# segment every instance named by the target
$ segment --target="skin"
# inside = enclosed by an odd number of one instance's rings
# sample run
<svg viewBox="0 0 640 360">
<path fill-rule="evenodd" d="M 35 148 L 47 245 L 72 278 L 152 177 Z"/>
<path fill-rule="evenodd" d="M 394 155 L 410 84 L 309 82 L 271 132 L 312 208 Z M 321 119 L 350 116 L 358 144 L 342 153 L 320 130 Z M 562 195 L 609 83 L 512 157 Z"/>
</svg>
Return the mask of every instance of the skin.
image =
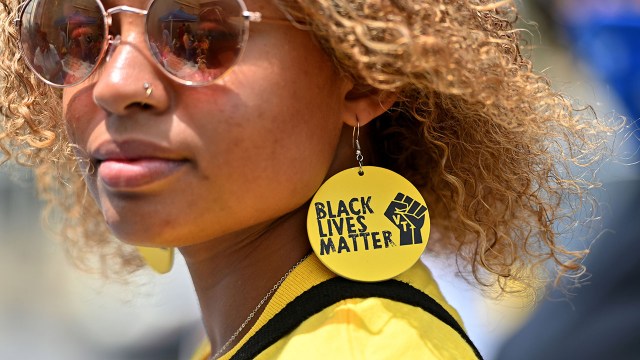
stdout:
<svg viewBox="0 0 640 360">
<path fill-rule="evenodd" d="M 63 91 L 64 117 L 68 133 L 80 156 L 88 157 L 95 167 L 101 164 L 91 156 L 106 143 L 116 147 L 123 141 L 143 141 L 163 147 L 159 157 L 174 159 L 177 169 L 168 176 L 141 186 L 114 186 L 103 179 L 99 168 L 86 176 L 86 181 L 110 228 L 120 240 L 136 245 L 179 248 L 187 262 L 202 309 L 204 322 L 214 352 L 224 344 L 278 279 L 310 250 L 306 234 L 306 204 L 324 180 L 339 171 L 356 165 L 350 135 L 357 119 L 362 126 L 387 109 L 394 100 L 390 98 L 382 102 L 377 94 L 354 95 L 352 82 L 337 72 L 329 59 L 307 33 L 288 25 L 252 24 L 248 43 L 242 58 L 232 71 L 212 85 L 204 87 L 189 87 L 176 83 L 155 66 L 144 38 L 144 17 L 133 14 L 117 14 L 118 25 L 113 30 L 121 35 L 123 41 L 97 74 L 89 80 Z M 272 3 L 265 1 L 247 1 L 248 10 L 262 12 L 265 17 L 285 18 Z M 124 4 L 145 9 L 146 1 L 105 2 L 106 8 Z M 153 86 L 152 96 L 147 97 L 143 85 L 147 81 Z"/>
</svg>

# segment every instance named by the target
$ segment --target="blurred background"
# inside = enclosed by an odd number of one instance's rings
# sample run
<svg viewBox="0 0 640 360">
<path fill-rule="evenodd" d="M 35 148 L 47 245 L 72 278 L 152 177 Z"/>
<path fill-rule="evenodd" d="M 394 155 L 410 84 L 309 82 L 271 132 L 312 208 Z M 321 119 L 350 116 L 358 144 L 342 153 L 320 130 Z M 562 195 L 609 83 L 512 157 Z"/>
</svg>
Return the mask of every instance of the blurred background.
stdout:
<svg viewBox="0 0 640 360">
<path fill-rule="evenodd" d="M 126 284 L 116 284 L 76 270 L 62 252 L 58 244 L 43 231 L 40 222 L 40 202 L 36 199 L 32 176 L 27 171 L 14 167 L 3 167 L 0 171 L 0 359 L 14 360 L 75 360 L 86 359 L 107 360 L 165 360 L 188 359 L 203 337 L 196 297 L 183 259 L 178 256 L 173 272 L 160 277 L 150 270 L 137 273 Z"/>
<path fill-rule="evenodd" d="M 517 299 L 486 300 L 454 274 L 442 261 L 427 254 L 424 259 L 432 269 L 447 298 L 459 311 L 472 338 L 486 359 L 524 359 L 523 354 L 539 359 L 566 358 L 595 359 L 601 357 L 588 346 L 604 349 L 614 346 L 630 350 L 608 359 L 640 358 L 636 343 L 640 344 L 640 303 L 635 275 L 640 276 L 636 264 L 640 264 L 638 229 L 637 194 L 640 190 L 635 118 L 640 118 L 640 0 L 522 0 L 519 5 L 527 22 L 520 25 L 528 30 L 526 54 L 533 59 L 536 69 L 545 73 L 557 90 L 594 107 L 598 115 L 605 118 L 626 117 L 629 121 L 624 133 L 610 140 L 615 144 L 618 159 L 602 166 L 600 174 L 607 190 L 595 193 L 603 201 L 605 231 L 592 248 L 590 278 L 569 298 L 564 294 L 549 293 L 557 301 L 543 301 L 535 311 L 526 303 Z M 93 359 L 102 360 L 187 359 L 202 338 L 198 306 L 186 267 L 180 257 L 170 275 L 159 276 L 149 272 L 137 273 L 128 285 L 113 284 L 75 270 L 63 256 L 58 246 L 41 228 L 39 214 L 40 208 L 29 171 L 5 165 L 0 167 L 0 359 Z M 607 314 L 607 322 L 598 322 L 595 314 Z M 573 347 L 581 347 L 587 354 L 579 357 Z M 557 340 L 569 334 L 575 341 Z"/>
</svg>

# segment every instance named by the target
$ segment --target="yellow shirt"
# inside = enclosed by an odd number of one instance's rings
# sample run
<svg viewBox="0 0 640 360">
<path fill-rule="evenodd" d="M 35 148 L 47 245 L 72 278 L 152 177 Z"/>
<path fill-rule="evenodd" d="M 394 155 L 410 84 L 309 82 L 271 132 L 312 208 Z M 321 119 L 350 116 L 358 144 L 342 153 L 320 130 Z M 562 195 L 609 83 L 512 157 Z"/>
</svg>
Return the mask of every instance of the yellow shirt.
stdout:
<svg viewBox="0 0 640 360">
<path fill-rule="evenodd" d="M 302 323 L 293 331 L 262 352 L 256 359 L 367 359 L 454 359 L 458 360 L 477 359 L 472 349 L 456 331 L 432 315 L 415 306 L 383 298 L 372 297 L 342 300 L 314 315 Z M 276 292 L 255 324 L 240 341 L 237 345 L 219 358 L 226 360 L 231 358 L 247 341 L 253 335 L 290 302 L 310 288 L 336 276 L 322 264 L 313 253 L 291 273 Z M 412 268 L 395 278 L 420 290 L 438 302 L 460 325 L 462 323 L 458 314 L 444 299 L 429 270 L 419 261 Z M 206 360 L 211 354 L 210 344 L 206 341 L 194 356 L 193 360 Z"/>
</svg>

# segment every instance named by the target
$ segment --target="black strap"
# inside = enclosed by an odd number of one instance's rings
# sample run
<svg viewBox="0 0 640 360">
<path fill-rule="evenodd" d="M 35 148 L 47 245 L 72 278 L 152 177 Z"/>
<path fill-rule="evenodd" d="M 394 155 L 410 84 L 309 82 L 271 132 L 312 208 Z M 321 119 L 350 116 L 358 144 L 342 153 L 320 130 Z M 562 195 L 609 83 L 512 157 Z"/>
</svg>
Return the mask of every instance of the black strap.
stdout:
<svg viewBox="0 0 640 360">
<path fill-rule="evenodd" d="M 302 322 L 326 308 L 342 300 L 356 298 L 367 298 L 374 297 L 383 298 L 412 305 L 421 308 L 452 328 L 462 337 L 473 350 L 478 359 L 482 359 L 481 355 L 457 321 L 436 301 L 421 291 L 404 282 L 393 280 L 371 283 L 356 282 L 339 277 L 336 277 L 321 283 L 309 289 L 288 304 L 261 328 L 232 356 L 231 360 L 239 360 L 252 359 L 298 327 Z"/>
</svg>

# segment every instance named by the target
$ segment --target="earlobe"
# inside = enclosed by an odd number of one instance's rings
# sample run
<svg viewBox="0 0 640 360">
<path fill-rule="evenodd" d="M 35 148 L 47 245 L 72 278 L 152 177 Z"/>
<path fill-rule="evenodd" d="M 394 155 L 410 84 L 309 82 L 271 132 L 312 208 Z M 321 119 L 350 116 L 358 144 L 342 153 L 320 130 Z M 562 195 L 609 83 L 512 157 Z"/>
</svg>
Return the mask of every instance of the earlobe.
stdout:
<svg viewBox="0 0 640 360">
<path fill-rule="evenodd" d="M 354 85 L 345 95 L 345 107 L 347 114 L 343 118 L 345 123 L 352 127 L 356 126 L 356 121 L 361 126 L 365 125 L 372 120 L 387 111 L 394 103 L 397 99 L 397 94 L 390 92 L 380 90 L 367 85 L 363 86 Z"/>
</svg>

